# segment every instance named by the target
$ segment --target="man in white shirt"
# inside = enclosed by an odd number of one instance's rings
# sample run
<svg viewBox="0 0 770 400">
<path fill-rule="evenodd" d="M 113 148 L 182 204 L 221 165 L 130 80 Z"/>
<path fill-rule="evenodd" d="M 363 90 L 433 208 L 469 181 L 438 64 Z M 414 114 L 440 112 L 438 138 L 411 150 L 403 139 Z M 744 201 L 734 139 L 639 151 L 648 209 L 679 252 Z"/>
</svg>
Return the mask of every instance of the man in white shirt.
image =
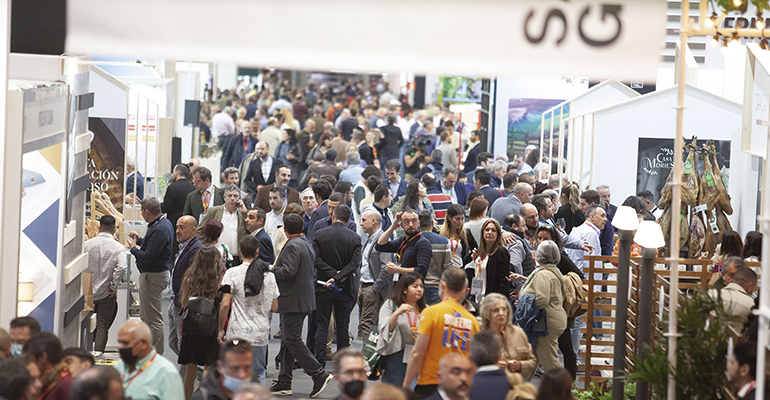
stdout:
<svg viewBox="0 0 770 400">
<path fill-rule="evenodd" d="M 264 384 L 266 380 L 266 365 L 270 327 L 269 322 L 269 312 L 277 310 L 277 299 L 279 295 L 279 290 L 274 276 L 269 270 L 269 264 L 262 261 L 255 265 L 258 270 L 257 276 L 262 276 L 261 287 L 256 295 L 247 297 L 245 291 L 246 276 L 251 264 L 257 257 L 259 246 L 258 240 L 254 236 L 246 235 L 239 242 L 239 251 L 243 258 L 243 264 L 226 271 L 221 284 L 225 289 L 219 311 L 219 329 L 218 338 L 220 343 L 237 338 L 249 341 L 252 346 L 252 373 Z M 224 327 L 229 312 L 230 317 L 226 332 Z M 259 286 L 259 282 L 247 282 L 253 284 Z"/>
<path fill-rule="evenodd" d="M 84 252 L 89 253 L 89 263 L 86 272 L 92 274 L 94 306 L 97 317 L 94 351 L 97 356 L 103 354 L 108 337 L 108 332 L 117 314 L 117 302 L 116 291 L 123 278 L 126 267 L 126 248 L 113 237 L 116 222 L 114 217 L 106 215 L 100 218 L 100 233 L 95 237 L 88 240 L 84 243 Z"/>
<path fill-rule="evenodd" d="M 275 232 L 277 228 L 283 225 L 283 212 L 285 208 L 284 201 L 286 195 L 284 190 L 275 187 L 269 190 L 269 202 L 271 210 L 267 215 L 266 220 L 265 229 L 271 238 L 275 240 Z M 274 249 L 275 247 L 275 241 L 274 243 Z"/>
<path fill-rule="evenodd" d="M 606 211 L 599 205 L 593 204 L 585 209 L 586 218 L 585 222 L 571 231 L 570 236 L 588 244 L 592 248 L 589 255 L 596 256 L 601 256 L 601 245 L 599 239 L 599 235 L 607 221 Z M 565 249 L 570 258 L 581 271 L 585 273 L 589 267 L 589 262 L 583 258 L 584 250 Z M 579 336 L 581 323 L 576 320 L 575 328 L 571 328 L 571 332 L 573 347 L 577 354 L 579 347 Z M 594 273 L 594 280 L 602 280 L 602 273 Z M 601 328 L 602 322 L 593 322 L 593 328 Z M 594 262 L 594 268 L 602 268 L 602 262 Z M 598 284 L 591 289 L 595 292 L 599 292 L 601 288 Z M 600 310 L 594 310 L 594 315 L 601 316 Z"/>
<path fill-rule="evenodd" d="M 240 191 L 237 185 L 233 184 L 229 184 L 225 189 L 225 204 L 218 206 L 210 207 L 200 222 L 197 228 L 197 236 L 203 243 L 205 236 L 203 232 L 203 227 L 209 219 L 214 219 L 221 222 L 223 226 L 222 232 L 217 242 L 223 244 L 232 256 L 237 265 L 240 261 L 238 250 L 238 245 L 240 238 L 248 234 L 245 222 L 247 211 L 244 203 L 240 198 Z"/>
<path fill-rule="evenodd" d="M 361 328 L 359 339 L 366 339 L 369 335 L 372 326 L 377 326 L 379 311 L 385 299 L 389 297 L 392 287 L 392 276 L 386 272 L 386 264 L 392 260 L 392 254 L 379 252 L 373 248 L 382 234 L 382 216 L 375 210 L 371 209 L 363 213 L 360 224 L 368 238 L 362 250 L 362 256 L 360 276 L 361 284 L 358 297 L 358 304 L 361 311 L 360 322 Z"/>
<path fill-rule="evenodd" d="M 212 125 L 211 127 L 212 137 L 216 143 L 222 137 L 232 135 L 235 131 L 235 124 L 233 118 L 216 105 L 212 105 Z"/>
</svg>

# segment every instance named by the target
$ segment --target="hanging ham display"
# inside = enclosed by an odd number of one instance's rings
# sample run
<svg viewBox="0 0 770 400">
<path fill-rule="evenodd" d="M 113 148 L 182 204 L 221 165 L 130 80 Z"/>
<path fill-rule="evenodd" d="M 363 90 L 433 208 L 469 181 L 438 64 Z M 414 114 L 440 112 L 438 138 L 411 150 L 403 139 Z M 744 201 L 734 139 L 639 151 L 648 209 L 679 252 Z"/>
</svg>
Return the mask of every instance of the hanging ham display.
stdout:
<svg viewBox="0 0 770 400">
<path fill-rule="evenodd" d="M 733 212 L 724 177 L 717 162 L 716 149 L 712 140 L 700 147 L 697 146 L 697 138 L 693 137 L 691 142 L 684 146 L 688 151 L 682 172 L 682 179 L 680 229 L 680 247 L 685 250 L 690 258 L 710 258 L 716 247 L 721 241 L 722 232 L 732 229 L 726 215 Z M 659 207 L 664 208 L 664 213 L 660 220 L 667 246 L 670 242 L 671 208 L 672 197 L 671 182 L 673 174 L 672 170 L 661 192 Z"/>
</svg>

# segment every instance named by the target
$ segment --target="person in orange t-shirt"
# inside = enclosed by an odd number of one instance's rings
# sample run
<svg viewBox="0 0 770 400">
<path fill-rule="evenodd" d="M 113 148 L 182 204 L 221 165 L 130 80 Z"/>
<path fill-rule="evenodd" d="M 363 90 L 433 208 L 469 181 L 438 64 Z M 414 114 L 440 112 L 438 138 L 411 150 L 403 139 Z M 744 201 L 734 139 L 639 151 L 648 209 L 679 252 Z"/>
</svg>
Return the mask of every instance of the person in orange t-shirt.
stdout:
<svg viewBox="0 0 770 400">
<path fill-rule="evenodd" d="M 442 276 L 440 283 L 440 290 L 442 302 L 427 308 L 420 314 L 420 321 L 415 340 L 415 344 L 410 353 L 405 349 L 409 356 L 406 372 L 402 387 L 408 389 L 415 377 L 419 377 L 414 391 L 423 398 L 428 396 L 436 390 L 438 382 L 437 373 L 440 359 L 446 354 L 454 352 L 468 356 L 470 351 L 470 341 L 473 335 L 480 330 L 478 320 L 460 304 L 466 294 L 467 280 L 463 271 L 458 268 L 448 268 Z"/>
</svg>

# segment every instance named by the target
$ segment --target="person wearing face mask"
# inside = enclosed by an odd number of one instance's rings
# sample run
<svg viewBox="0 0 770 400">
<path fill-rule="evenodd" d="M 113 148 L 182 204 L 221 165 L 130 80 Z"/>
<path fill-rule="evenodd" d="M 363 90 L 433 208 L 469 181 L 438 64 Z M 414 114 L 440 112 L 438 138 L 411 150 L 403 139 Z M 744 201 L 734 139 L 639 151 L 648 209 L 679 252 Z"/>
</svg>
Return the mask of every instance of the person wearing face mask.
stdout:
<svg viewBox="0 0 770 400">
<path fill-rule="evenodd" d="M 118 332 L 118 340 L 120 360 L 114 366 L 121 375 L 126 398 L 130 398 L 134 400 L 157 399 L 180 400 L 185 399 L 182 381 L 176 366 L 172 362 L 160 355 L 152 346 L 152 336 L 149 326 L 142 321 L 133 319 L 125 323 Z"/>
<path fill-rule="evenodd" d="M 41 331 L 40 325 L 34 318 L 26 316 L 28 317 L 19 317 L 11 320 L 9 334 L 11 339 L 10 352 L 12 357 L 21 357 L 24 344 L 33 336 Z"/>
<path fill-rule="evenodd" d="M 252 374 L 252 348 L 249 341 L 241 339 L 233 339 L 226 342 L 220 348 L 217 366 L 206 376 L 192 396 L 190 400 L 228 399 L 232 399 L 241 388 L 251 382 Z"/>
<path fill-rule="evenodd" d="M 337 385 L 340 393 L 338 400 L 356 400 L 360 399 L 365 387 L 366 373 L 366 365 L 365 360 L 361 352 L 355 349 L 349 347 L 339 351 L 335 354 L 333 364 L 334 366 L 332 374 Z"/>
</svg>

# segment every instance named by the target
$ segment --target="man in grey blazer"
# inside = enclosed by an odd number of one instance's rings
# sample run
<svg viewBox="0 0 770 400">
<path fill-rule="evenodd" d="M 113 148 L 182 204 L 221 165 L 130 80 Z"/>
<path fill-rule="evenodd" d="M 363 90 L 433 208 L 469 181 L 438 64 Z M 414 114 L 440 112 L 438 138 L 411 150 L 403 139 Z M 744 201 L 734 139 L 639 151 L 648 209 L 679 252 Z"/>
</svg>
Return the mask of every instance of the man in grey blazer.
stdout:
<svg viewBox="0 0 770 400">
<path fill-rule="evenodd" d="M 301 339 L 303 322 L 308 313 L 316 309 L 314 290 L 314 269 L 315 255 L 311 245 L 303 236 L 303 218 L 295 214 L 286 215 L 283 222 L 287 240 L 272 270 L 275 276 L 280 292 L 277 312 L 281 314 L 282 344 L 281 352 L 282 356 L 278 380 L 269 388 L 274 395 L 289 396 L 293 394 L 292 389 L 293 368 L 295 359 L 313 379 L 314 385 L 309 397 L 315 397 L 329 385 L 333 378 L 316 359 Z"/>
<path fill-rule="evenodd" d="M 369 237 L 363 248 L 360 277 L 361 284 L 358 296 L 358 303 L 361 311 L 360 324 L 361 328 L 360 339 L 367 339 L 372 326 L 377 326 L 379 311 L 385 299 L 390 296 L 393 286 L 392 275 L 387 273 L 386 264 L 392 261 L 392 254 L 379 252 L 375 249 L 375 245 L 382 234 L 382 217 L 380 213 L 372 209 L 363 213 L 360 223 L 364 231 Z"/>
</svg>

